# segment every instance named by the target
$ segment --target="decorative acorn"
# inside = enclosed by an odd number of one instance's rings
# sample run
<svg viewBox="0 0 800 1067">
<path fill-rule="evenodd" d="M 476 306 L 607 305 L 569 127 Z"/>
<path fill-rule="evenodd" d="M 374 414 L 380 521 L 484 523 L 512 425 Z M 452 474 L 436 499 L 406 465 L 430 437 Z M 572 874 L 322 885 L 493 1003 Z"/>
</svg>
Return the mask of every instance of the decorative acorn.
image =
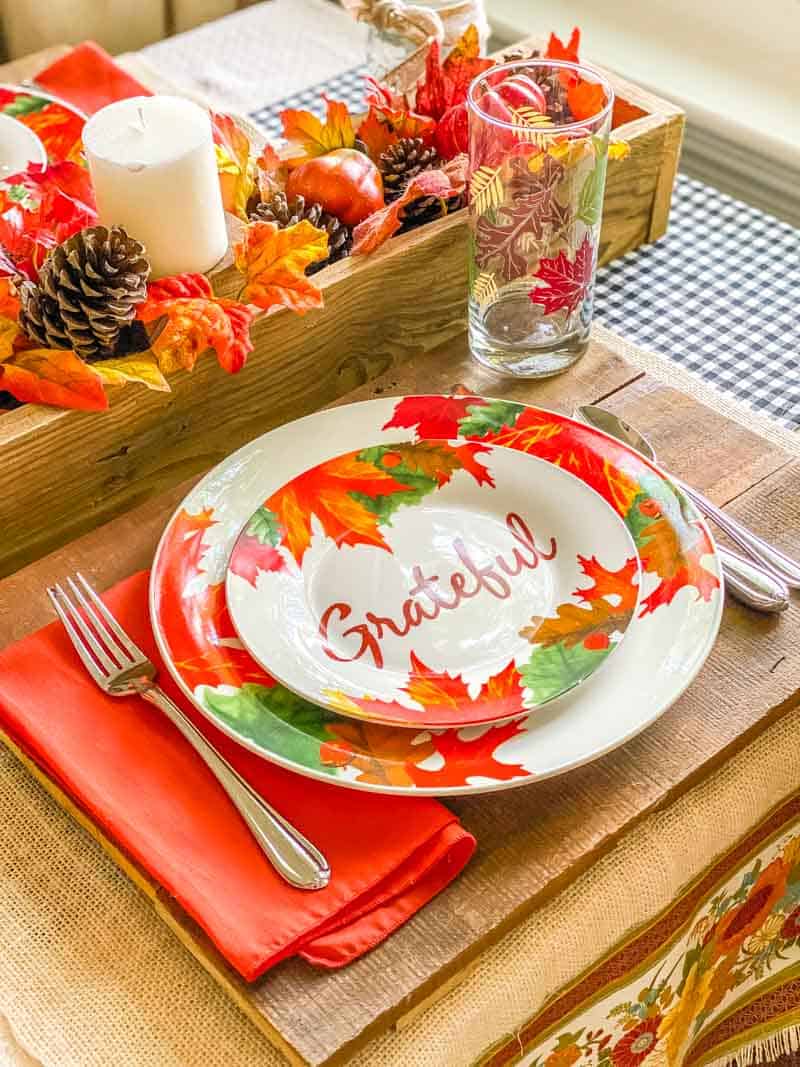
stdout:
<svg viewBox="0 0 800 1067">
<path fill-rule="evenodd" d="M 23 282 L 20 286 L 20 325 L 28 337 L 40 347 L 73 349 L 77 355 L 89 362 L 113 356 L 116 352 L 121 330 L 135 319 L 135 307 L 145 299 L 150 267 L 142 244 L 129 236 L 123 228 L 96 226 L 79 231 L 49 253 L 40 270 L 38 284 Z"/>
<path fill-rule="evenodd" d="M 378 166 L 383 178 L 385 201 L 389 203 L 400 195 L 409 181 L 425 170 L 432 169 L 439 164 L 439 155 L 434 147 L 426 146 L 422 138 L 402 138 L 395 144 L 388 147 L 380 156 Z"/>
<path fill-rule="evenodd" d="M 323 211 L 319 203 L 306 204 L 306 200 L 301 194 L 289 199 L 284 192 L 276 192 L 270 200 L 259 204 L 250 215 L 251 221 L 267 221 L 276 223 L 281 229 L 305 220 L 328 233 L 328 255 L 326 259 L 312 264 L 306 269 L 307 276 L 315 273 L 325 266 L 348 256 L 352 246 L 352 230 L 334 215 Z"/>
</svg>

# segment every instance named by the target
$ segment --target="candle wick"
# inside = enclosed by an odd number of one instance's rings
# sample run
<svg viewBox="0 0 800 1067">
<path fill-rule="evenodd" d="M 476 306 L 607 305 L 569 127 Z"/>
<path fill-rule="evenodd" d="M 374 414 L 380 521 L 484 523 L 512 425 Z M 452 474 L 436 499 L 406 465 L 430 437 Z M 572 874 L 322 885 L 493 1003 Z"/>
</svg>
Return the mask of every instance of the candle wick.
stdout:
<svg viewBox="0 0 800 1067">
<path fill-rule="evenodd" d="M 139 120 L 142 131 L 144 131 L 145 125 L 144 119 L 143 110 L 140 105 L 137 109 Z"/>
</svg>

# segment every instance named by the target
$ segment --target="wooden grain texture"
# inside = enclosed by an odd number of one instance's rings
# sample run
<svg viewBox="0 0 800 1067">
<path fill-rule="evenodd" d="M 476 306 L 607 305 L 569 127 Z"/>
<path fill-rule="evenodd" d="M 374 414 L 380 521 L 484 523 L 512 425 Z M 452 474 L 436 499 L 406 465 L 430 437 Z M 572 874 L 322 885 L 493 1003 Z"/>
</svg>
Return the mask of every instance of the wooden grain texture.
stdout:
<svg viewBox="0 0 800 1067">
<path fill-rule="evenodd" d="M 412 1018 L 419 1006 L 463 978 L 483 950 L 589 866 L 645 815 L 675 798 L 800 700 L 800 599 L 795 596 L 790 611 L 780 619 L 752 614 L 732 603 L 727 606 L 719 640 L 700 676 L 680 701 L 644 734 L 602 759 L 567 775 L 501 794 L 449 802 L 479 841 L 478 853 L 459 879 L 381 946 L 340 972 L 320 972 L 299 961 L 286 961 L 249 988 L 234 975 L 192 922 L 125 856 L 120 861 L 183 942 L 250 1016 L 297 1064 L 343 1064 L 371 1035 Z M 411 361 L 350 395 L 347 399 L 461 385 L 470 390 L 533 402 L 570 412 L 575 404 L 601 401 L 647 425 L 664 461 L 721 499 L 734 498 L 729 509 L 793 552 L 800 552 L 800 463 L 692 399 L 653 382 L 607 346 L 593 344 L 587 356 L 567 375 L 537 383 L 502 380 L 473 366 L 461 339 Z M 45 583 L 80 565 L 103 587 L 147 562 L 163 523 L 179 495 L 172 491 L 0 583 L 0 604 L 9 607 L 0 623 L 0 645 L 50 618 L 42 592 Z"/>
<path fill-rule="evenodd" d="M 138 386 L 110 390 L 111 409 L 103 414 L 63 411 L 30 405 L 0 416 L 0 576 L 9 573 L 195 473 L 207 470 L 236 446 L 279 423 L 318 408 L 405 359 L 462 333 L 466 320 L 468 223 L 464 211 L 391 241 L 376 254 L 341 261 L 317 277 L 327 302 L 324 310 L 300 317 L 283 310 L 255 324 L 252 333 L 255 349 L 244 372 L 232 378 L 220 370 L 210 355 L 199 361 L 194 373 L 171 375 L 172 394 L 155 393 Z M 606 71 L 619 94 L 647 113 L 617 131 L 633 146 L 629 160 L 609 162 L 600 252 L 602 264 L 659 235 L 665 228 L 683 121 L 680 109 Z M 58 46 L 0 68 L 0 81 L 29 78 L 67 48 Z M 237 296 L 242 277 L 231 267 L 213 275 L 218 295 Z M 60 456 L 58 483 L 52 479 L 52 456 Z"/>
</svg>

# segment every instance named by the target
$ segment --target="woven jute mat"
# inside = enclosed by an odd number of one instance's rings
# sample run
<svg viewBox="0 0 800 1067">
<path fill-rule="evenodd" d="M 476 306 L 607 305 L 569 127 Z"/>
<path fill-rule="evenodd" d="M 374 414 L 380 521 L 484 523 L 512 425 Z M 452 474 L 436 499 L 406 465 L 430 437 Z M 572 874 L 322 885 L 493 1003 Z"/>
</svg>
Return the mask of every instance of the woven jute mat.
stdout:
<svg viewBox="0 0 800 1067">
<path fill-rule="evenodd" d="M 2 749 L 0 763 L 0 1067 L 117 1067 L 121 1064 L 178 1067 L 281 1067 L 286 1063 L 158 919 L 145 900 L 96 843 L 36 783 L 9 752 Z M 706 780 L 632 830 L 613 851 L 484 954 L 467 975 L 440 1000 L 372 1043 L 352 1061 L 360 1067 L 459 1067 L 470 1064 L 502 1037 L 514 1034 L 546 1000 L 624 938 L 625 934 L 658 913 L 710 864 L 795 790 L 800 779 L 800 708 L 787 714 Z M 595 335 L 629 361 L 742 422 L 794 454 L 800 456 L 800 437 L 724 398 L 662 357 L 648 355 L 598 325 Z"/>
</svg>

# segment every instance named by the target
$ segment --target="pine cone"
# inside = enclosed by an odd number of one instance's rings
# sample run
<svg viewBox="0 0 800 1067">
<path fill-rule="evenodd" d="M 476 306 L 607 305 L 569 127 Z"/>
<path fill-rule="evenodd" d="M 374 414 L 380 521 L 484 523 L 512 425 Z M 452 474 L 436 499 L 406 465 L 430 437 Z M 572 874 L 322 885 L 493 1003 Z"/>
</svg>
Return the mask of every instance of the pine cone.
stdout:
<svg viewBox="0 0 800 1067">
<path fill-rule="evenodd" d="M 465 201 L 462 193 L 447 200 L 434 196 L 423 196 L 412 201 L 402 209 L 402 225 L 399 232 L 403 233 L 449 214 L 463 206 Z"/>
<path fill-rule="evenodd" d="M 306 270 L 307 276 L 315 273 L 324 267 L 349 255 L 352 244 L 352 230 L 339 220 L 336 216 L 324 211 L 319 203 L 313 203 L 307 207 L 303 196 L 299 195 L 289 202 L 284 192 L 277 192 L 270 201 L 260 203 L 250 217 L 252 221 L 268 221 L 276 223 L 281 229 L 305 220 L 328 233 L 328 247 L 329 253 L 325 260 L 312 263 Z"/>
<path fill-rule="evenodd" d="M 301 194 L 289 201 L 284 192 L 276 192 L 269 201 L 259 203 L 250 215 L 251 221 L 266 221 L 276 223 L 281 229 L 305 220 L 309 221 L 312 225 L 319 226 L 323 208 L 317 203 L 313 203 L 307 206 L 305 199 Z"/>
<path fill-rule="evenodd" d="M 408 182 L 423 171 L 436 167 L 440 161 L 435 148 L 426 146 L 421 138 L 402 138 L 395 144 L 388 147 L 381 155 L 377 164 L 383 178 L 385 202 L 390 203 L 400 195 Z"/>
<path fill-rule="evenodd" d="M 328 232 L 328 254 L 327 259 L 310 264 L 306 269 L 306 275 L 314 274 L 329 264 L 336 262 L 350 255 L 353 241 L 352 229 L 344 224 L 335 216 L 326 212 L 322 212 L 320 219 L 316 225 Z"/>
<path fill-rule="evenodd" d="M 20 325 L 30 339 L 43 347 L 72 349 L 86 362 L 114 356 L 121 330 L 134 319 L 136 305 L 144 300 L 150 269 L 143 246 L 117 225 L 109 229 L 98 226 L 79 231 L 49 253 L 40 270 L 38 285 L 28 282 L 20 285 Z"/>
</svg>

